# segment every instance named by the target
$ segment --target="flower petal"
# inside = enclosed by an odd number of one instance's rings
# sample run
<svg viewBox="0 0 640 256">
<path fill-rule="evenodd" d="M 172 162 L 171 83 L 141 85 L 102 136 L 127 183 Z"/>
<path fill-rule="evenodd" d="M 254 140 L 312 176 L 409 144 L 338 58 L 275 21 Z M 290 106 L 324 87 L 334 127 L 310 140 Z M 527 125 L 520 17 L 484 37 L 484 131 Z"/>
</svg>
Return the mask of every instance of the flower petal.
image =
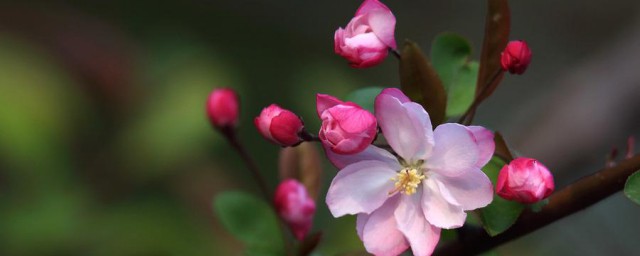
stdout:
<svg viewBox="0 0 640 256">
<path fill-rule="evenodd" d="M 375 160 L 382 161 L 388 164 L 392 169 L 396 170 L 400 170 L 401 168 L 395 156 L 385 150 L 372 145 L 370 145 L 363 151 L 359 153 L 348 155 L 338 154 L 327 148 L 326 146 L 324 147 L 326 156 L 330 161 L 336 168 L 341 169 L 348 165 L 359 162 L 367 160 Z"/>
<path fill-rule="evenodd" d="M 347 166 L 339 172 L 333 180 L 327 193 L 326 202 L 330 210 L 334 217 L 339 217 L 347 214 L 370 213 L 382 205 L 388 199 L 388 192 L 393 190 L 395 184 L 391 180 L 397 173 L 387 163 L 380 161 L 370 160 L 355 163 Z"/>
<path fill-rule="evenodd" d="M 493 155 L 495 150 L 494 135 L 491 131 L 483 127 L 479 126 L 468 126 L 467 128 L 472 132 L 478 146 L 479 152 L 479 157 L 475 167 L 481 168 L 488 163 Z"/>
<path fill-rule="evenodd" d="M 470 169 L 475 168 L 479 158 L 480 153 L 473 134 L 464 126 L 452 123 L 447 123 L 438 126 L 434 132 L 434 137 L 435 145 L 432 153 L 426 161 L 426 166 L 439 174 L 447 176 L 456 176 Z"/>
<path fill-rule="evenodd" d="M 423 185 L 422 208 L 427 221 L 436 227 L 448 229 L 460 227 L 464 224 L 466 218 L 466 214 L 460 206 L 450 203 L 450 201 L 455 201 L 449 191 L 435 179 L 430 177 L 423 181 Z"/>
<path fill-rule="evenodd" d="M 355 16 L 368 15 L 369 24 L 376 35 L 387 45 L 392 48 L 397 48 L 396 42 L 394 36 L 396 21 L 395 17 L 389 8 L 378 0 L 365 0 L 361 5 L 356 12 Z"/>
<path fill-rule="evenodd" d="M 362 232 L 362 240 L 367 251 L 375 255 L 398 255 L 406 250 L 409 246 L 409 245 L 403 234 L 397 229 L 397 223 L 394 216 L 394 211 L 398 202 L 397 196 L 391 198 L 382 206 L 371 214 L 370 213 Z"/>
<path fill-rule="evenodd" d="M 384 43 L 389 47 L 395 49 L 397 48 L 397 44 L 394 37 L 396 21 L 395 17 L 391 11 L 374 11 L 367 14 L 368 22 L 374 34 Z"/>
<path fill-rule="evenodd" d="M 402 103 L 410 102 L 411 101 L 400 89 L 396 88 L 385 88 L 379 93 L 381 94 L 385 94 L 390 95 L 396 98 Z"/>
<path fill-rule="evenodd" d="M 317 109 L 317 113 L 320 118 L 322 116 L 322 112 L 327 109 L 336 105 L 344 103 L 342 101 L 330 95 L 324 94 L 317 94 L 316 97 Z"/>
<path fill-rule="evenodd" d="M 421 159 L 428 154 L 432 147 L 432 129 L 428 114 L 417 103 L 409 102 L 403 104 L 399 99 L 389 94 L 381 94 L 376 97 L 375 104 L 375 111 L 378 122 L 385 138 L 391 147 L 403 158 L 408 161 Z"/>
<path fill-rule="evenodd" d="M 434 175 L 433 178 L 438 180 L 449 192 L 453 199 L 448 203 L 456 204 L 466 211 L 475 209 L 487 206 L 493 199 L 493 189 L 492 184 L 486 174 L 479 169 L 472 169 L 457 177 L 449 177 L 441 175 Z"/>
<path fill-rule="evenodd" d="M 417 193 L 411 196 L 401 195 L 400 201 L 394 213 L 398 227 L 410 244 L 414 255 L 418 256 L 425 255 L 431 255 L 439 240 L 440 234 L 440 229 L 427 222 L 423 213 L 421 203 L 422 193 Z"/>
<path fill-rule="evenodd" d="M 369 218 L 369 215 L 367 214 L 362 213 L 357 215 L 356 224 L 356 230 L 359 237 L 362 241 L 363 237 L 362 235 L 363 233 L 364 227 L 367 222 Z"/>
</svg>

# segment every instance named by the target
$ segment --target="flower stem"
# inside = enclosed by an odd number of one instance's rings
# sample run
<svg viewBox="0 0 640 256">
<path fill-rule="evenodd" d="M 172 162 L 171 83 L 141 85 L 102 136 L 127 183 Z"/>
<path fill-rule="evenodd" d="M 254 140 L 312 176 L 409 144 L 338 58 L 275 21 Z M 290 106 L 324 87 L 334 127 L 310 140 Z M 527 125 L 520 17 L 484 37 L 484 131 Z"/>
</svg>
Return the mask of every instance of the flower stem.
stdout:
<svg viewBox="0 0 640 256">
<path fill-rule="evenodd" d="M 458 121 L 461 124 L 468 125 L 472 123 L 476 110 L 479 105 L 489 95 L 484 95 L 490 93 L 491 88 L 489 88 L 504 71 L 500 67 L 493 75 L 489 81 L 476 96 L 466 112 L 462 115 Z"/>
<path fill-rule="evenodd" d="M 640 168 L 640 156 L 636 155 L 623 161 L 612 167 L 605 168 L 589 176 L 584 177 L 553 194 L 549 199 L 549 203 L 536 213 L 527 209 L 510 229 L 494 237 L 489 236 L 484 230 L 480 229 L 475 230 L 471 229 L 458 239 L 441 247 L 433 255 L 475 255 L 489 250 L 500 245 L 525 235 L 592 205 L 623 189 L 626 179 Z"/>
<path fill-rule="evenodd" d="M 399 60 L 401 60 L 401 55 L 399 51 L 397 49 L 389 48 L 389 52 L 390 52 Z"/>
<path fill-rule="evenodd" d="M 225 136 L 230 144 L 235 150 L 239 155 L 251 173 L 254 179 L 258 185 L 261 192 L 268 202 L 271 202 L 271 194 L 268 189 L 266 181 L 260 172 L 258 167 L 246 150 L 239 141 L 233 128 L 228 128 L 226 129 L 221 129 L 221 133 Z"/>
<path fill-rule="evenodd" d="M 261 192 L 265 198 L 267 202 L 271 207 L 278 219 L 281 232 L 287 255 L 292 255 L 292 245 L 290 240 L 287 235 L 287 227 L 284 221 L 280 216 L 273 202 L 271 193 L 264 178 L 261 174 L 257 165 L 253 159 L 250 156 L 243 145 L 241 144 L 236 135 L 234 128 L 224 128 L 219 131 L 225 136 L 225 137 L 229 143 L 235 150 L 239 155 L 251 173 L 254 179 L 258 185 Z"/>
</svg>

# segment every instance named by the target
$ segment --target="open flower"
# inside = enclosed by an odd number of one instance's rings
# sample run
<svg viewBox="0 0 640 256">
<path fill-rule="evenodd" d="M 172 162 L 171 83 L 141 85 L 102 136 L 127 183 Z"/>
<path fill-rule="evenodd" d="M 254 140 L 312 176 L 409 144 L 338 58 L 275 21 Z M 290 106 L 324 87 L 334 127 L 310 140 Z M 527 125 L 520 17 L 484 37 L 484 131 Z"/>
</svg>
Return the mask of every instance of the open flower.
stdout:
<svg viewBox="0 0 640 256">
<path fill-rule="evenodd" d="M 438 242 L 441 228 L 454 228 L 462 226 L 466 218 L 466 211 L 486 206 L 493 200 L 492 184 L 480 168 L 488 162 L 494 150 L 493 133 L 481 127 L 468 127 L 451 123 L 443 124 L 433 130 L 428 114 L 421 105 L 412 102 L 398 89 L 390 88 L 382 91 L 375 100 L 375 113 L 384 136 L 397 156 L 375 146 L 370 146 L 363 152 L 353 155 L 327 154 L 333 163 L 341 168 L 332 182 L 325 200 L 334 218 L 349 214 L 357 214 L 357 231 L 368 252 L 378 255 L 398 255 L 411 246 L 414 255 L 430 255 Z"/>
</svg>

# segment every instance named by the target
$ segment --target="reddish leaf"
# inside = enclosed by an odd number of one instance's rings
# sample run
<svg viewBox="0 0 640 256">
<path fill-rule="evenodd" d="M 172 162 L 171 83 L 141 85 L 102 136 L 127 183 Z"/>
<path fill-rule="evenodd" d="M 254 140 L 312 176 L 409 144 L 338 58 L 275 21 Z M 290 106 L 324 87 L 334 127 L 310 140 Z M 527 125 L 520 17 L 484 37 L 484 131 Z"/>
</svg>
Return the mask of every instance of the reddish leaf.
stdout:
<svg viewBox="0 0 640 256">
<path fill-rule="evenodd" d="M 310 196 L 315 199 L 317 198 L 320 186 L 321 176 L 322 170 L 319 152 L 311 142 L 304 142 L 295 147 L 282 148 L 280 152 L 279 161 L 279 172 L 281 180 L 292 178 L 301 182 L 306 188 Z"/>
<path fill-rule="evenodd" d="M 488 8 L 485 23 L 485 31 L 481 56 L 477 87 L 476 96 L 480 101 L 485 99 L 491 95 L 502 79 L 504 74 L 501 70 L 500 59 L 500 55 L 508 43 L 510 27 L 510 13 L 508 4 L 508 0 L 488 0 Z"/>
<path fill-rule="evenodd" d="M 400 79 L 402 91 L 413 101 L 420 103 L 426 110 L 429 114 L 432 123 L 434 127 L 443 122 L 445 118 L 446 104 L 447 96 L 442 83 L 436 72 L 417 44 L 407 40 L 404 45 L 402 52 L 400 64 Z"/>
</svg>

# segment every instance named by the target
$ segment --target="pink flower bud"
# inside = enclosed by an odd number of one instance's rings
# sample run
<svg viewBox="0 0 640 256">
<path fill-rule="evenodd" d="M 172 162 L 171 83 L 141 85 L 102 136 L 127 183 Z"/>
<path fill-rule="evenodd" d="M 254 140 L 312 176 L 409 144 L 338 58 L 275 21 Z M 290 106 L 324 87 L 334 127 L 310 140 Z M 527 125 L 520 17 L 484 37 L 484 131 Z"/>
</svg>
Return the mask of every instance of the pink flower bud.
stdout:
<svg viewBox="0 0 640 256">
<path fill-rule="evenodd" d="M 322 121 L 322 125 L 319 133 L 319 137 L 326 148 L 338 154 L 353 154 L 361 152 L 370 145 L 375 138 L 377 131 L 377 122 L 373 114 L 354 103 L 350 102 L 343 102 L 334 97 L 323 94 L 317 94 L 317 113 Z"/>
<path fill-rule="evenodd" d="M 235 127 L 237 125 L 239 113 L 239 102 L 237 94 L 233 89 L 227 88 L 219 88 L 212 91 L 208 98 L 206 105 L 208 116 L 212 125 L 217 128 Z"/>
<path fill-rule="evenodd" d="M 303 240 L 310 230 L 312 226 L 313 217 L 315 213 L 316 208 L 314 200 L 309 196 L 305 187 L 299 182 L 293 179 L 287 179 L 280 183 L 276 190 L 275 195 L 274 203 L 280 217 L 284 220 L 291 230 L 295 237 L 299 240 Z"/>
<path fill-rule="evenodd" d="M 261 135 L 274 143 L 284 146 L 293 146 L 301 141 L 299 134 L 303 128 L 303 123 L 297 115 L 290 111 L 282 108 L 275 104 L 273 104 L 263 109 L 259 116 L 255 118 L 254 123 Z"/>
<path fill-rule="evenodd" d="M 505 49 L 501 54 L 501 63 L 502 69 L 511 73 L 512 74 L 523 74 L 525 71 L 531 60 L 532 53 L 526 42 L 522 40 L 517 40 L 509 42 Z"/>
<path fill-rule="evenodd" d="M 546 167 L 534 159 L 528 158 L 516 158 L 507 165 L 502 168 L 499 174 L 496 186 L 496 193 L 500 196 L 508 200 L 517 201 L 523 203 L 535 203 L 549 196 L 554 191 L 554 185 L 553 176 Z"/>
<path fill-rule="evenodd" d="M 396 21 L 395 17 L 388 7 L 377 0 L 365 0 L 357 11 L 354 18 L 349 22 L 345 28 L 339 28 L 334 35 L 334 49 L 337 54 L 347 59 L 352 67 L 357 68 L 364 68 L 373 66 L 381 63 L 388 54 L 388 49 L 397 47 L 394 35 Z"/>
</svg>

